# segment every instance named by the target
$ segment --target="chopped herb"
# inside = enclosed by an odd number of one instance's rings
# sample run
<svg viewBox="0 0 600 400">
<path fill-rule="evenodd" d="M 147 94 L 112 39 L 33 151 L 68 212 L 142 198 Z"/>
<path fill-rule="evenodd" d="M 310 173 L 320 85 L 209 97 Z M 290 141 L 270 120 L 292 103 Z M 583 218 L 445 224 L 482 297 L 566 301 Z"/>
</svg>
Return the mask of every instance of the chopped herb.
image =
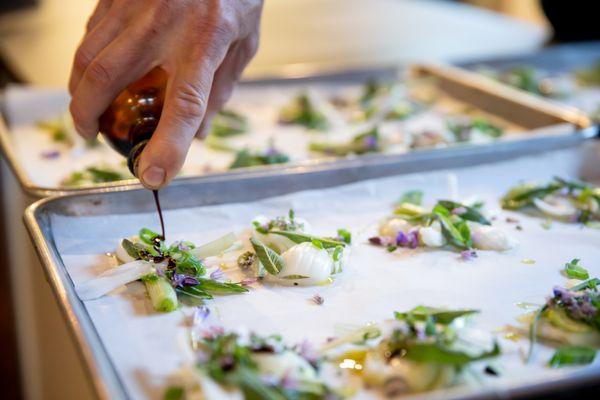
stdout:
<svg viewBox="0 0 600 400">
<path fill-rule="evenodd" d="M 272 249 L 258 240 L 254 238 L 249 238 L 258 259 L 267 272 L 272 275 L 278 275 L 284 266 L 284 262 L 283 258 Z"/>
<path fill-rule="evenodd" d="M 270 147 L 265 153 L 253 153 L 247 149 L 240 150 L 236 155 L 235 159 L 229 168 L 231 169 L 278 164 L 283 164 L 289 162 L 289 158 L 286 154 L 282 153 L 273 147 Z"/>
<path fill-rule="evenodd" d="M 556 368 L 573 365 L 586 365 L 591 363 L 594 361 L 596 354 L 596 350 L 588 347 L 574 346 L 565 346 L 567 347 L 562 347 L 556 350 L 549 363 L 550 366 Z"/>
<path fill-rule="evenodd" d="M 402 196 L 400 200 L 400 204 L 402 204 L 406 203 L 415 205 L 420 206 L 422 205 L 423 195 L 423 191 L 419 190 L 410 190 L 412 191 L 405 192 Z"/>
<path fill-rule="evenodd" d="M 302 94 L 294 98 L 292 102 L 281 110 L 279 118 L 280 122 L 287 124 L 294 124 L 301 125 L 312 130 L 326 130 L 329 126 L 329 122 L 326 117 L 316 106 L 308 94 Z"/>
<path fill-rule="evenodd" d="M 256 254 L 249 251 L 247 251 L 238 257 L 237 262 L 238 266 L 242 269 L 247 269 L 254 265 L 257 259 Z"/>
<path fill-rule="evenodd" d="M 352 240 L 352 237 L 351 232 L 345 229 L 338 229 L 337 232 L 337 240 L 343 242 L 347 244 L 351 244 Z"/>
<path fill-rule="evenodd" d="M 211 129 L 211 135 L 222 138 L 234 136 L 242 134 L 248 131 L 248 121 L 246 117 L 232 110 L 220 110 L 215 116 L 212 122 Z"/>
<path fill-rule="evenodd" d="M 324 304 L 324 299 L 321 295 L 317 294 L 315 294 L 311 299 L 316 305 L 320 305 Z"/>
<path fill-rule="evenodd" d="M 573 279 L 584 280 L 589 279 L 589 274 L 586 269 L 579 265 L 580 259 L 574 259 L 569 262 L 565 264 L 565 272 L 568 277 Z"/>
<path fill-rule="evenodd" d="M 169 387 L 166 391 L 163 397 L 163 400 L 183 400 L 185 397 L 185 393 L 183 388 L 181 387 Z"/>
<path fill-rule="evenodd" d="M 382 150 L 381 138 L 377 126 L 368 131 L 357 135 L 347 142 L 343 143 L 312 142 L 308 145 L 310 151 L 318 152 L 341 157 L 353 154 L 361 155 L 368 153 L 378 152 Z"/>
</svg>

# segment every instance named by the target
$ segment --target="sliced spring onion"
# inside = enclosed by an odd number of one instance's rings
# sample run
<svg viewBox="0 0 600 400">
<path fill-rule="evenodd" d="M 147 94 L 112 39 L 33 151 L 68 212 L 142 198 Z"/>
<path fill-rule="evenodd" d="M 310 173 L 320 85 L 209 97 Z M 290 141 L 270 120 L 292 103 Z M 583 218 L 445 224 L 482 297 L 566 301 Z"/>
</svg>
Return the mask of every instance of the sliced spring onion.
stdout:
<svg viewBox="0 0 600 400">
<path fill-rule="evenodd" d="M 154 268 L 151 263 L 145 261 L 138 260 L 124 264 L 106 271 L 97 277 L 87 281 L 80 285 L 76 286 L 76 291 L 81 300 L 89 300 L 96 299 L 128 283 L 135 281 L 148 274 L 154 273 Z"/>
<path fill-rule="evenodd" d="M 205 244 L 197 247 L 189 252 L 199 259 L 202 259 L 213 256 L 217 256 L 224 252 L 234 245 L 236 238 L 235 234 L 231 233 L 231 232 L 219 238 Z"/>
<path fill-rule="evenodd" d="M 154 308 L 156 311 L 165 312 L 170 312 L 175 310 L 178 306 L 177 294 L 169 282 L 164 278 L 154 274 L 147 275 L 142 278 Z"/>
<path fill-rule="evenodd" d="M 561 367 L 571 365 L 584 365 L 592 363 L 595 358 L 596 350 L 592 348 L 577 346 L 568 346 L 557 349 L 555 352 L 549 363 L 550 367 Z"/>
</svg>

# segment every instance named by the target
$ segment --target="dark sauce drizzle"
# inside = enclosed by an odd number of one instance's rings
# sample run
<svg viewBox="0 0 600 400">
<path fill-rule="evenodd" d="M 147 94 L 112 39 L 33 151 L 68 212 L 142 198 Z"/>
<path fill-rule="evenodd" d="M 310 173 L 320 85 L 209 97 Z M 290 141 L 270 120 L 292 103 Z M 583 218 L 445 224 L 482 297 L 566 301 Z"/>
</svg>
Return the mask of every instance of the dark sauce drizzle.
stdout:
<svg viewBox="0 0 600 400">
<path fill-rule="evenodd" d="M 160 203 L 159 197 L 158 190 L 152 190 L 158 214 L 160 221 L 162 237 L 162 240 L 165 240 L 165 229 L 162 210 Z"/>
</svg>

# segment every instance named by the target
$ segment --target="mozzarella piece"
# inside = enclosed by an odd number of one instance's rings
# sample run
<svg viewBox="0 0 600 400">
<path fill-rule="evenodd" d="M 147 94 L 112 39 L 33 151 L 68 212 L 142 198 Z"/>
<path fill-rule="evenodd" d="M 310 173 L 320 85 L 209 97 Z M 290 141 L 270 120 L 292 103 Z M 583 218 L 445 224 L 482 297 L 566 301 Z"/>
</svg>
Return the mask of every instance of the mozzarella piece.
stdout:
<svg viewBox="0 0 600 400">
<path fill-rule="evenodd" d="M 443 247 L 446 243 L 445 239 L 441 231 L 441 226 L 439 222 L 435 221 L 428 227 L 424 227 L 419 230 L 419 237 L 420 241 L 424 246 L 431 247 Z"/>
<path fill-rule="evenodd" d="M 483 250 L 489 250 L 502 251 L 511 249 L 517 246 L 517 241 L 512 237 L 508 235 L 503 231 L 491 226 L 475 224 L 471 225 L 471 235 L 474 247 Z"/>
<path fill-rule="evenodd" d="M 411 224 L 405 220 L 400 218 L 392 218 L 386 221 L 385 221 L 380 225 L 379 230 L 379 234 L 382 236 L 392 237 L 396 237 L 399 231 L 406 233 L 412 228 Z"/>
<path fill-rule="evenodd" d="M 326 282 L 330 275 L 333 269 L 333 261 L 330 255 L 326 250 L 315 247 L 312 243 L 305 242 L 295 245 L 283 253 L 284 266 L 280 272 L 276 277 L 269 275 L 266 276 L 267 279 L 274 279 L 281 284 L 293 284 L 305 286 L 320 284 Z M 296 279 L 286 279 L 285 277 L 294 275 L 304 276 L 308 278 Z"/>
<path fill-rule="evenodd" d="M 568 218 L 573 216 L 577 214 L 577 209 L 573 203 L 568 199 L 563 197 L 555 196 L 546 196 L 543 200 L 538 198 L 534 198 L 533 201 L 534 205 L 543 213 L 550 216 L 560 218 Z"/>
</svg>

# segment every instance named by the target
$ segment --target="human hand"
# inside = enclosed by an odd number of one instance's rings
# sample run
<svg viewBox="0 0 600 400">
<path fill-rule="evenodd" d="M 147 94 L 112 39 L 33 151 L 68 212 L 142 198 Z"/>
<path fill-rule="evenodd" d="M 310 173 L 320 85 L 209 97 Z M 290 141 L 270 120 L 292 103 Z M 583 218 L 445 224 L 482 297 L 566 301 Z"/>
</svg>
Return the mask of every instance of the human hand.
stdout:
<svg viewBox="0 0 600 400">
<path fill-rule="evenodd" d="M 77 130 L 83 137 L 92 138 L 98 133 L 98 119 L 120 92 L 153 68 L 159 66 L 167 72 L 168 78 L 164 107 L 156 130 L 141 156 L 138 168 L 140 179 L 147 188 L 156 189 L 168 183 L 181 169 L 194 135 L 205 136 L 213 117 L 229 98 L 243 70 L 257 50 L 262 0 L 99 0 L 95 10 L 89 20 L 86 33 L 75 55 L 69 85 L 72 97 L 70 109 Z"/>
</svg>

